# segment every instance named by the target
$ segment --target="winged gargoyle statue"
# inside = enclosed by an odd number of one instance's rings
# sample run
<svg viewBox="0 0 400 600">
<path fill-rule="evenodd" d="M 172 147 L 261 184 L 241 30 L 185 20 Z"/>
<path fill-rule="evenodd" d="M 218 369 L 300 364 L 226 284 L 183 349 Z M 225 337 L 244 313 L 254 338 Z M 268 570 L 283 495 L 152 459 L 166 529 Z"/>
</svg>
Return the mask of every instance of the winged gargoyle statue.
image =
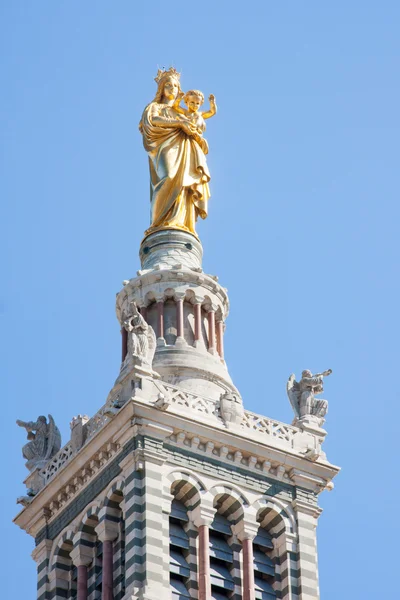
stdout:
<svg viewBox="0 0 400 600">
<path fill-rule="evenodd" d="M 331 374 L 333 370 L 328 370 L 314 375 L 308 370 L 303 370 L 300 382 L 296 382 L 294 373 L 291 375 L 287 383 L 287 394 L 297 419 L 302 419 L 306 417 L 314 417 L 320 426 L 322 425 L 328 408 L 328 404 L 327 400 L 314 398 L 314 396 L 323 392 L 323 378 Z"/>
</svg>

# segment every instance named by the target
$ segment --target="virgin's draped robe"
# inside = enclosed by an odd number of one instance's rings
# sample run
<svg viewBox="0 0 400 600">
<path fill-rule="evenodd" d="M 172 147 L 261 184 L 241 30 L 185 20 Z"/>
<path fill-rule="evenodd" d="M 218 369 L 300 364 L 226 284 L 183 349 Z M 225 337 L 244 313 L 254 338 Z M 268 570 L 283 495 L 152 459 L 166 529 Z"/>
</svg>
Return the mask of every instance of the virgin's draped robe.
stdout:
<svg viewBox="0 0 400 600">
<path fill-rule="evenodd" d="M 148 152 L 149 160 L 151 187 L 151 227 L 149 231 L 162 228 L 176 228 L 195 233 L 195 223 L 198 216 L 204 219 L 207 215 L 207 206 L 210 195 L 208 184 L 210 177 L 204 153 L 197 142 L 176 126 L 162 127 L 152 123 L 153 116 L 161 117 L 167 124 L 170 120 L 176 121 L 180 117 L 173 108 L 164 104 L 152 102 L 145 108 L 142 118 L 140 127 L 143 137 L 144 148 Z"/>
</svg>

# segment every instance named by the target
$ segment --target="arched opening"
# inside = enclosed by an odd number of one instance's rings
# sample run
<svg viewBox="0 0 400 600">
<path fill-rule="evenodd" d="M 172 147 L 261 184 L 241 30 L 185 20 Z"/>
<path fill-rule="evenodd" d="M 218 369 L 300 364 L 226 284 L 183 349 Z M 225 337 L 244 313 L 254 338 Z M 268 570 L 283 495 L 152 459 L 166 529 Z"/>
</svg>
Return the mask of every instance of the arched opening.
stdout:
<svg viewBox="0 0 400 600">
<path fill-rule="evenodd" d="M 193 509 L 199 503 L 199 497 L 198 490 L 190 483 L 184 480 L 173 482 L 171 489 L 172 499 L 171 506 L 171 510 L 169 518 L 170 554 L 170 581 L 171 593 L 173 600 L 184 600 L 191 597 L 191 590 L 197 586 L 196 582 L 197 576 L 196 546 L 195 541 L 197 533 L 189 518 L 188 511 Z"/>
<path fill-rule="evenodd" d="M 210 525 L 209 536 L 210 573 L 211 585 L 211 596 L 213 600 L 223 600 L 227 598 L 231 598 L 234 593 L 236 585 L 234 575 L 239 575 L 240 571 L 239 557 L 239 547 L 233 534 L 232 527 L 243 515 L 243 510 L 240 501 L 228 492 L 217 495 L 214 500 L 214 505 L 216 512 L 213 520 Z"/>
<path fill-rule="evenodd" d="M 125 522 L 123 513 L 121 508 L 121 504 L 123 499 L 123 492 L 116 488 L 105 501 L 106 511 L 106 517 L 116 524 L 116 538 L 113 542 L 112 548 L 113 552 L 113 600 L 121 600 L 125 594 L 126 589 L 125 578 Z"/>
<path fill-rule="evenodd" d="M 77 596 L 77 570 L 72 561 L 70 554 L 73 548 L 73 544 L 72 539 L 62 539 L 54 554 L 53 561 L 53 568 L 55 572 L 54 583 L 56 595 L 62 595 L 70 600 L 76 600 Z"/>
<path fill-rule="evenodd" d="M 284 518 L 278 511 L 271 507 L 266 507 L 258 513 L 257 518 L 259 524 L 259 528 L 253 542 L 254 568 L 255 596 L 256 600 L 274 600 L 280 590 L 283 583 L 278 576 L 276 567 L 281 558 L 277 553 L 277 541 L 285 537 L 286 529 Z"/>
<path fill-rule="evenodd" d="M 275 571 L 274 548 L 272 537 L 265 527 L 260 526 L 253 541 L 254 573 L 255 596 L 256 600 L 272 600 L 276 598 L 276 592 L 273 586 L 275 582 Z"/>
</svg>

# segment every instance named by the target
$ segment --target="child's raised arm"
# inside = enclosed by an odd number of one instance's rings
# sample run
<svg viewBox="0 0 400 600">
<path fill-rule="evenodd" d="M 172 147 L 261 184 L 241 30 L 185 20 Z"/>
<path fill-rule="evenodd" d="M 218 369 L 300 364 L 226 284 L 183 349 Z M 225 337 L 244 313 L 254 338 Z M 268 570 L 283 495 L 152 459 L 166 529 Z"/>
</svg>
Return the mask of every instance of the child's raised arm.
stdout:
<svg viewBox="0 0 400 600">
<path fill-rule="evenodd" d="M 185 116 L 186 112 L 185 109 L 183 109 L 180 105 L 180 103 L 183 97 L 184 97 L 184 93 L 183 92 L 179 92 L 177 96 L 175 101 L 172 106 L 179 114 L 184 114 Z"/>
<path fill-rule="evenodd" d="M 217 113 L 217 107 L 215 99 L 215 97 L 212 93 L 209 97 L 210 104 L 210 108 L 208 111 L 202 112 L 202 117 L 205 119 L 211 118 L 213 116 Z"/>
</svg>

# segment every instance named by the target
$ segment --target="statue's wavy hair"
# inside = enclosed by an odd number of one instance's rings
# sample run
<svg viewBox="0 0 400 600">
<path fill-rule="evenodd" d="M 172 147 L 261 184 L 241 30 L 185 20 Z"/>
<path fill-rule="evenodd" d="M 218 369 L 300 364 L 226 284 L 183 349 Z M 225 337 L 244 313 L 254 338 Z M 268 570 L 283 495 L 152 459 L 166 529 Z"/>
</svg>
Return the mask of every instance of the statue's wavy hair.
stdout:
<svg viewBox="0 0 400 600">
<path fill-rule="evenodd" d="M 186 92 L 183 99 L 184 99 L 185 103 L 187 103 L 188 98 L 193 96 L 196 97 L 200 98 L 202 105 L 204 102 L 204 94 L 199 90 L 190 90 Z"/>
<path fill-rule="evenodd" d="M 165 83 L 170 79 L 174 79 L 176 82 L 178 86 L 178 93 L 182 92 L 181 91 L 181 88 L 179 79 L 170 74 L 168 74 L 168 75 L 164 77 L 159 81 L 156 94 L 152 102 L 147 105 L 144 110 L 146 110 L 149 105 L 155 102 L 160 103 L 162 99 L 164 91 Z M 139 123 L 139 131 L 142 132 L 142 118 Z"/>
</svg>

